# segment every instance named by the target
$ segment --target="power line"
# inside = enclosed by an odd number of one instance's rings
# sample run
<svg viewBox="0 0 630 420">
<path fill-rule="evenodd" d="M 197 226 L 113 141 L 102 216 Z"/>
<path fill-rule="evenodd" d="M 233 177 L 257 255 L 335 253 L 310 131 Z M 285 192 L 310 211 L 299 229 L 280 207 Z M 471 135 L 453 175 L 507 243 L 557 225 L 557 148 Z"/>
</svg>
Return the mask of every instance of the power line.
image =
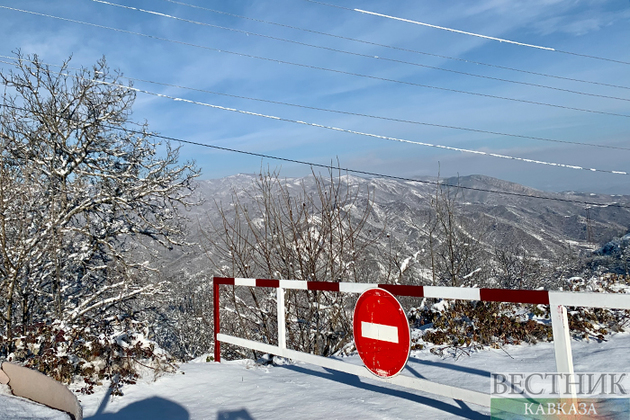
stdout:
<svg viewBox="0 0 630 420">
<path fill-rule="evenodd" d="M 432 28 L 475 37 L 526 47 L 548 51 L 562 53 L 598 60 L 630 65 L 630 62 L 596 56 L 560 50 L 553 48 L 531 44 L 523 43 L 507 39 L 494 37 L 440 26 L 418 21 L 364 10 L 355 8 L 351 8 L 335 5 L 314 0 L 304 0 L 309 2 L 356 12 L 385 18 L 423 26 Z"/>
<path fill-rule="evenodd" d="M 489 36 L 471 32 L 464 31 L 446 27 L 439 26 L 423 22 L 402 18 L 392 16 L 360 9 L 347 9 L 362 13 L 385 18 L 414 24 L 432 28 L 481 38 L 521 46 L 550 51 L 555 51 L 554 48 L 547 47 L 519 42 L 506 39 Z M 324 3 L 316 2 L 320 4 L 326 4 Z"/>
<path fill-rule="evenodd" d="M 253 152 L 213 145 L 167 136 L 150 133 L 144 133 L 150 136 L 167 140 L 205 147 L 223 151 L 231 152 L 269 159 L 328 169 L 339 169 L 345 172 L 377 177 L 394 179 L 398 180 L 431 185 L 436 183 L 430 181 L 420 180 L 412 178 L 391 175 L 370 171 L 366 171 L 348 168 L 341 168 L 337 166 L 317 163 Z M 494 194 L 505 195 L 536 199 L 562 202 L 603 207 L 613 207 L 626 208 L 630 209 L 630 206 L 615 202 L 611 203 L 602 203 L 567 199 L 556 197 L 547 197 L 515 192 L 501 191 L 458 185 L 455 187 L 467 190 Z M 143 133 L 139 130 L 126 130 L 138 134 Z"/>
<path fill-rule="evenodd" d="M 244 30 L 222 26 L 204 22 L 187 19 L 172 15 L 145 9 L 138 8 L 102 0 L 90 0 L 93 2 L 139 12 L 192 24 L 220 29 L 244 34 L 248 36 L 255 36 L 278 41 L 349 55 L 381 61 L 385 61 L 452 73 L 473 77 L 515 84 L 559 91 L 579 95 L 624 101 L 630 102 L 630 99 L 607 95 L 585 92 L 551 86 L 535 83 L 525 82 L 483 75 L 449 69 L 417 63 L 396 59 L 360 53 L 323 46 L 316 45 L 290 39 L 272 36 Z"/>
<path fill-rule="evenodd" d="M 617 146 L 588 143 L 531 136 L 500 132 L 471 128 L 425 122 L 380 116 L 354 112 L 322 108 L 279 101 L 256 98 L 196 88 L 189 87 L 181 85 L 160 82 L 127 76 L 123 76 L 128 80 L 175 88 L 204 93 L 273 104 L 288 106 L 325 112 L 369 118 L 395 122 L 458 130 L 478 133 L 526 139 L 549 142 L 615 150 L 623 150 L 630 151 L 630 147 Z M 17 63 L 0 60 L 0 63 L 16 66 Z M 58 65 L 45 63 L 41 63 L 48 66 L 61 67 Z M 13 59 L 13 57 L 1 55 L 0 58 Z M 78 70 L 80 69 L 68 66 L 71 69 Z M 33 62 L 30 59 L 25 61 Z"/>
<path fill-rule="evenodd" d="M 581 170 L 592 172 L 599 172 L 620 175 L 630 175 L 630 173 L 624 171 L 590 168 L 574 165 L 532 159 L 481 151 L 423 142 L 369 133 L 343 128 L 281 117 L 217 105 L 149 91 L 141 89 L 103 81 L 99 80 L 94 80 L 94 82 L 119 87 L 154 96 L 163 98 L 167 98 L 177 102 L 183 102 L 206 107 L 247 115 L 308 126 L 334 131 L 391 141 L 422 146 L 466 153 L 503 159 L 519 161 L 523 162 L 568 169 Z"/>
<path fill-rule="evenodd" d="M 567 164 L 538 160 L 482 151 L 416 141 L 394 137 L 381 135 L 343 128 L 281 117 L 255 112 L 222 106 L 149 91 L 130 86 L 126 86 L 101 80 L 88 79 L 96 83 L 118 87 L 162 98 L 166 98 L 178 102 L 183 102 L 192 104 L 246 115 L 259 117 L 329 130 L 379 139 L 434 148 L 497 158 L 568 169 L 581 170 L 592 172 L 599 172 L 620 175 L 630 175 L 627 171 L 609 170 L 584 167 L 576 165 Z"/>
<path fill-rule="evenodd" d="M 329 109 L 278 101 L 256 98 L 213 91 L 189 87 L 173 84 L 158 82 L 124 76 L 130 80 L 147 83 L 205 93 L 235 98 L 294 107 L 332 113 L 378 119 L 388 121 L 443 128 L 472 132 L 502 136 L 534 140 L 557 143 L 609 149 L 630 151 L 630 147 L 617 146 L 588 143 L 531 136 L 507 133 L 478 129 L 425 122 L 380 116 L 340 110 Z"/>
<path fill-rule="evenodd" d="M 147 34 L 115 28 L 83 21 L 67 18 L 0 5 L 0 8 L 75 23 L 114 31 L 182 45 L 249 58 L 259 59 L 265 61 L 330 72 L 375 80 L 396 83 L 411 86 L 420 87 L 487 98 L 504 100 L 533 105 L 544 106 L 576 111 L 605 115 L 630 118 L 630 115 L 610 112 L 579 108 L 561 105 L 493 95 L 447 88 L 375 76 L 310 65 L 248 54 L 235 52 L 227 50 L 204 46 L 187 42 L 169 39 Z"/>
<path fill-rule="evenodd" d="M 176 137 L 163 135 L 142 130 L 135 130 L 130 128 L 117 126 L 104 125 L 105 128 L 116 129 L 130 133 L 157 138 L 169 141 L 173 141 L 223 151 L 298 164 L 328 169 L 339 170 L 346 172 L 357 174 L 417 183 L 433 185 L 435 182 L 406 177 L 391 175 L 370 171 L 359 170 L 350 168 L 342 168 L 338 166 L 322 164 L 277 156 L 268 154 L 247 151 L 188 140 Z M 590 206 L 605 207 L 630 208 L 630 207 L 617 202 L 609 203 L 566 199 L 564 198 L 525 194 L 511 191 L 504 191 L 458 185 L 456 187 L 466 190 L 496 194 L 551 201 L 556 201 Z M 28 111 L 27 109 L 6 104 L 0 103 L 0 106 L 17 110 Z M 59 116 L 62 118 L 70 119 L 70 117 Z"/>
<path fill-rule="evenodd" d="M 266 24 L 315 34 L 379 47 L 439 58 L 494 68 L 555 79 L 622 89 L 626 89 L 630 90 L 630 86 L 625 86 L 593 81 L 548 74 L 481 62 L 449 56 L 436 54 L 378 43 L 314 30 L 294 26 L 240 15 L 203 7 L 174 0 L 164 0 L 164 1 L 183 6 L 193 8 L 210 12 Z"/>
</svg>

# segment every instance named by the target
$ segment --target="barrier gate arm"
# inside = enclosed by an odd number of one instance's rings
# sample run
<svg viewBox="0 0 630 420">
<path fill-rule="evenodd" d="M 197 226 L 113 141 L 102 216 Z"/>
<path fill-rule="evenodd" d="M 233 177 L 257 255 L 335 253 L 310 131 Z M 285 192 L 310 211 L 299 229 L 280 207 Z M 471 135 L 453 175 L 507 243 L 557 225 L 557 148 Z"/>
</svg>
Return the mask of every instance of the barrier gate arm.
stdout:
<svg viewBox="0 0 630 420">
<path fill-rule="evenodd" d="M 491 398 L 488 394 L 442 384 L 418 378 L 399 375 L 391 378 L 378 378 L 362 366 L 354 365 L 330 358 L 310 354 L 286 348 L 286 323 L 284 305 L 284 297 L 285 289 L 301 290 L 313 290 L 348 293 L 361 293 L 369 289 L 378 287 L 386 290 L 395 295 L 415 297 L 469 300 L 550 305 L 554 349 L 557 371 L 573 374 L 573 364 L 566 306 L 576 306 L 598 308 L 630 309 L 630 296 L 622 294 L 596 293 L 558 292 L 540 290 L 521 290 L 399 285 L 365 283 L 329 282 L 213 277 L 214 327 L 214 361 L 221 362 L 220 343 L 224 342 L 262 352 L 276 355 L 367 378 L 374 379 L 413 389 L 489 407 Z M 220 333 L 219 286 L 223 285 L 277 288 L 278 346 L 271 345 Z"/>
<path fill-rule="evenodd" d="M 224 334 L 219 334 L 218 340 L 231 344 L 291 359 L 346 373 L 369 379 L 378 379 L 375 375 L 371 373 L 363 366 L 355 365 L 331 358 L 319 356 L 254 341 L 231 336 Z M 412 389 L 476 404 L 488 407 L 490 406 L 490 394 L 464 389 L 442 384 L 419 378 L 398 375 L 387 379 L 379 378 L 379 381 L 401 386 Z"/>
</svg>

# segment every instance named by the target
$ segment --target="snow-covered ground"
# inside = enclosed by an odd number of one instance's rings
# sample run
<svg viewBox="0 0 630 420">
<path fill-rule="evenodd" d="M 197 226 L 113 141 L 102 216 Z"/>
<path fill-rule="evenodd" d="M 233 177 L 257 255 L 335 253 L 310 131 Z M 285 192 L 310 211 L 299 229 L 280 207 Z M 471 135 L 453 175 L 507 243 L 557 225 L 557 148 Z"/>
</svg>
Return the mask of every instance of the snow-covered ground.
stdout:
<svg viewBox="0 0 630 420">
<path fill-rule="evenodd" d="M 92 395 L 80 397 L 86 420 L 151 420 L 158 419 L 181 420 L 344 419 L 447 419 L 455 418 L 478 419 L 487 418 L 489 413 L 487 408 L 394 386 L 382 382 L 328 370 L 304 363 L 288 363 L 263 366 L 250 361 L 207 363 L 201 359 L 182 365 L 180 372 L 163 376 L 154 382 L 144 382 L 126 387 L 124 396 L 109 398 L 103 388 Z M 555 366 L 552 343 L 544 343 L 533 346 L 510 346 L 500 350 L 490 349 L 458 357 L 440 358 L 426 350 L 413 352 L 404 374 L 490 393 L 489 372 L 554 372 Z M 585 372 L 626 372 L 630 370 L 630 334 L 618 334 L 606 342 L 573 342 L 575 370 Z M 27 415 L 6 417 L 7 411 L 0 410 L 0 418 L 34 418 Z M 348 363 L 361 364 L 359 357 L 354 356 L 343 359 Z M 58 418 L 41 411 L 43 418 Z"/>
<path fill-rule="evenodd" d="M 220 364 L 198 361 L 182 365 L 179 373 L 162 377 L 156 381 L 127 387 L 124 396 L 108 398 L 103 389 L 93 395 L 80 397 L 86 418 L 95 420 L 116 419 L 164 419 L 181 420 L 188 419 L 221 420 L 306 419 L 435 419 L 461 418 L 476 419 L 487 418 L 489 410 L 482 407 L 390 385 L 376 380 L 364 379 L 302 363 L 262 366 L 250 361 L 225 362 Z M 514 346 L 443 359 L 425 350 L 413 352 L 407 368 L 402 374 L 415 376 L 490 393 L 489 372 L 509 372 L 556 371 L 552 344 L 544 343 L 533 346 Z M 618 334 L 605 343 L 589 342 L 572 342 L 576 371 L 593 372 L 625 372 L 630 370 L 630 334 Z M 361 364 L 360 358 L 352 356 L 344 359 L 350 363 Z"/>
<path fill-rule="evenodd" d="M 0 384 L 0 419 L 23 420 L 37 419 L 38 420 L 68 420 L 69 417 L 62 412 L 42 406 L 24 398 L 19 398 L 11 395 L 11 391 L 7 385 Z"/>
</svg>

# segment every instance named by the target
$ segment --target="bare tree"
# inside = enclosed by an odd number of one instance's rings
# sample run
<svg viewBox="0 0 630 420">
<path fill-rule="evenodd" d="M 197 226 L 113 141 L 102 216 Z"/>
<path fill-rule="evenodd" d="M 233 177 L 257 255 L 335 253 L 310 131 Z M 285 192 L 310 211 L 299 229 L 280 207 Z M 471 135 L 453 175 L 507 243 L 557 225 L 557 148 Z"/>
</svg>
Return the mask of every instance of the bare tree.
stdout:
<svg viewBox="0 0 630 420">
<path fill-rule="evenodd" d="M 371 213 L 372 199 L 369 193 L 366 199 L 359 199 L 359 189 L 340 173 L 329 172 L 327 176 L 315 175 L 297 185 L 281 180 L 278 172 L 260 173 L 252 191 L 234 191 L 232 204 L 217 203 L 222 224 L 208 228 L 207 236 L 209 243 L 208 254 L 213 264 L 223 275 L 237 277 L 295 279 L 336 282 L 343 281 L 377 281 L 380 269 L 370 251 L 383 231 L 370 230 L 367 223 Z M 288 291 L 285 299 L 287 316 L 287 340 L 294 348 L 323 355 L 332 355 L 351 340 L 351 319 L 352 297 L 320 291 Z M 231 303 L 232 321 L 226 322 L 227 328 L 245 335 L 255 334 L 257 339 L 270 342 L 276 340 L 275 315 L 275 292 L 250 289 L 239 291 L 229 290 L 226 300 Z M 306 182 L 313 182 L 312 190 L 307 189 Z"/>
<path fill-rule="evenodd" d="M 70 74 L 67 61 L 55 72 L 36 57 L 24 57 L 18 52 L 14 71 L 0 75 L 4 88 L 0 116 L 0 291 L 5 334 L 10 341 L 15 327 L 58 319 L 72 322 L 101 317 L 105 314 L 120 311 L 122 304 L 144 294 L 156 293 L 160 286 L 150 281 L 152 268 L 143 255 L 143 247 L 152 242 L 171 247 L 179 244 L 182 227 L 180 208 L 190 204 L 191 184 L 198 171 L 190 164 L 178 165 L 178 150 L 152 141 L 146 125 L 136 125 L 129 119 L 136 92 L 123 84 L 120 73 L 110 71 L 103 58 L 92 67 Z"/>
<path fill-rule="evenodd" d="M 547 276 L 549 270 L 538 260 L 528 255 L 525 249 L 517 245 L 509 246 L 495 247 L 493 258 L 493 276 L 497 281 L 499 287 L 510 289 L 534 289 L 542 285 L 543 278 Z"/>
<path fill-rule="evenodd" d="M 486 233 L 483 220 L 467 220 L 458 213 L 457 202 L 461 191 L 458 187 L 446 184 L 437 180 L 435 196 L 431 200 L 433 215 L 427 219 L 426 229 L 429 235 L 428 242 L 432 275 L 434 284 L 456 287 L 478 283 L 482 278 L 484 264 L 481 259 L 484 254 L 482 243 Z"/>
</svg>

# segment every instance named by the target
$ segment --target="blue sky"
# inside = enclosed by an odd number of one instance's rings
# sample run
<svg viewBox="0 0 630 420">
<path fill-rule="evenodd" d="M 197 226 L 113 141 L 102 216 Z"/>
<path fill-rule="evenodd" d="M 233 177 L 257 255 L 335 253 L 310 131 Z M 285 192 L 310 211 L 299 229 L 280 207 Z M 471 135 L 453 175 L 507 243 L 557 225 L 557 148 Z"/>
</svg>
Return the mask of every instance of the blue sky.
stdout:
<svg viewBox="0 0 630 420">
<path fill-rule="evenodd" d="M 489 40 L 348 10 L 355 8 L 461 30 L 576 53 L 630 62 L 630 1 L 569 0 L 355 1 L 327 0 L 328 5 L 302 0 L 167 1 L 111 0 L 118 4 L 251 33 L 247 34 L 183 21 L 88 0 L 46 1 L 42 0 L 0 1 L 2 5 L 203 46 L 201 48 L 0 8 L 0 55 L 8 56 L 17 48 L 28 54 L 37 53 L 46 63 L 57 64 L 72 54 L 71 66 L 89 66 L 104 54 L 111 68 L 120 69 L 125 76 L 225 94 L 424 123 L 598 145 L 630 147 L 630 65 Z M 397 142 L 220 110 L 138 93 L 133 119 L 147 120 L 152 131 L 197 142 L 325 164 L 339 158 L 342 167 L 408 177 L 484 174 L 546 190 L 578 190 L 588 192 L 630 193 L 630 176 L 552 167 Z M 630 171 L 630 151 L 559 143 L 313 110 L 135 81 L 139 89 L 231 108 L 402 139 L 605 170 Z M 186 145 L 181 150 L 182 159 L 195 159 L 205 179 L 258 171 L 262 165 L 281 166 L 283 176 L 308 174 L 309 167 Z M 396 47 L 397 50 L 296 29 L 300 28 Z M 546 106 L 449 91 L 445 89 L 558 105 Z M 420 66 L 428 66 L 512 81 L 481 78 Z M 187 6 L 193 5 L 250 18 L 246 19 Z M 626 100 L 587 96 L 557 89 L 621 98 Z M 585 109 L 609 114 L 578 111 L 561 107 Z M 291 43 L 267 37 L 283 38 L 303 44 Z M 292 27 L 274 25 L 256 20 L 273 22 Z M 563 77 L 545 77 L 531 72 Z M 4 72 L 11 67 L 0 63 Z"/>
</svg>

